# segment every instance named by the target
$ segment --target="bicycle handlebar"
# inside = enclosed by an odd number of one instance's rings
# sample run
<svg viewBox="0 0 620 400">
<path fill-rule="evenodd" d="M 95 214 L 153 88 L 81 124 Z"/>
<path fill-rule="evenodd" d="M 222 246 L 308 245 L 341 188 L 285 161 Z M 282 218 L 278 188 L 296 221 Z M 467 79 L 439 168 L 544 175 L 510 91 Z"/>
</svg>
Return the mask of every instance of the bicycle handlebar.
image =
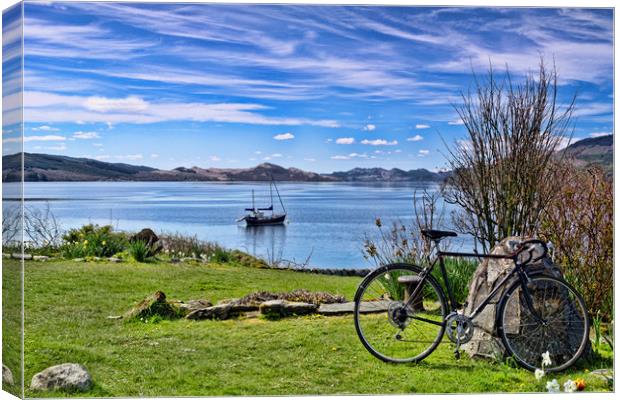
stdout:
<svg viewBox="0 0 620 400">
<path fill-rule="evenodd" d="M 511 257 L 516 257 L 520 255 L 523 251 L 528 250 L 529 258 L 522 263 L 525 264 L 532 262 L 536 262 L 544 258 L 548 253 L 548 249 L 547 245 L 544 241 L 537 239 L 532 239 L 524 241 L 520 244 L 516 251 L 512 253 Z M 526 248 L 527 245 L 538 244 L 543 247 L 543 254 L 540 256 L 532 260 L 534 250 L 533 246 L 527 250 Z"/>
</svg>

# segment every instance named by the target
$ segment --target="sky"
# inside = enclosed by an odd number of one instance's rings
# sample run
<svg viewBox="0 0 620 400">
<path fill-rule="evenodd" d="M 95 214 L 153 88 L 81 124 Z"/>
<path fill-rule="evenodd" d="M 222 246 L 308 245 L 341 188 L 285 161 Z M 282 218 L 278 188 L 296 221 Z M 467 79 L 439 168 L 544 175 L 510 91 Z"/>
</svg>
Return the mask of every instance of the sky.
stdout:
<svg viewBox="0 0 620 400">
<path fill-rule="evenodd" d="M 574 139 L 613 133 L 613 14 L 611 9 L 504 8 L 458 8 L 351 6 L 169 4 L 52 2 L 24 4 L 24 149 L 28 152 L 55 154 L 142 165 L 167 169 L 183 166 L 242 168 L 267 162 L 319 172 L 343 171 L 356 167 L 373 167 L 438 170 L 447 167 L 445 145 L 464 139 L 466 132 L 454 108 L 462 103 L 460 95 L 471 87 L 474 75 L 483 76 L 491 63 L 500 74 L 507 66 L 516 81 L 538 68 L 540 57 L 556 66 L 559 77 L 559 104 L 565 104 L 577 93 Z M 19 68 L 6 68 L 18 62 L 10 42 L 19 39 L 19 23 L 5 16 L 3 28 L 4 104 L 3 142 L 6 146 L 15 143 L 17 106 L 7 110 L 6 104 L 17 104 L 17 90 L 10 90 Z"/>
</svg>

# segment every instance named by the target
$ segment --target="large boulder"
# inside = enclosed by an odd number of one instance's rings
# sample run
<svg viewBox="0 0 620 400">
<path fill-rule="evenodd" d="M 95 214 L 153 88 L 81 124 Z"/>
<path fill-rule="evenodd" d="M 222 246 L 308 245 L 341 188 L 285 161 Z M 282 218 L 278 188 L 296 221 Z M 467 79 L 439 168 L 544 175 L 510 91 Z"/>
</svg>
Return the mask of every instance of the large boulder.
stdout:
<svg viewBox="0 0 620 400">
<path fill-rule="evenodd" d="M 497 359 L 503 357 L 506 352 L 497 332 L 496 319 L 499 302 L 504 291 L 509 288 L 510 283 L 500 291 L 474 320 L 475 330 L 471 341 L 463 345 L 463 349 L 472 357 L 477 357 Z M 514 263 L 509 259 L 483 259 L 475 271 L 470 284 L 464 315 L 470 315 L 473 311 L 488 295 L 514 268 Z M 555 277 L 562 277 L 562 272 L 548 256 L 533 264 L 527 266 L 528 271 L 539 271 Z M 522 241 L 530 239 L 519 237 L 509 237 L 503 240 L 492 249 L 491 254 L 505 255 L 513 253 Z M 534 259 L 542 255 L 542 249 L 537 248 L 533 256 Z"/>
<path fill-rule="evenodd" d="M 63 364 L 50 367 L 40 372 L 33 376 L 30 388 L 34 391 L 38 391 L 61 390 L 70 392 L 81 391 L 86 391 L 90 389 L 93 383 L 90 375 L 86 368 L 80 364 L 70 363 Z"/>
<path fill-rule="evenodd" d="M 152 229 L 148 228 L 144 228 L 139 232 L 133 235 L 129 240 L 132 243 L 139 241 L 141 241 L 148 245 L 150 249 L 148 256 L 150 257 L 153 256 L 162 250 L 163 246 L 158 237 Z"/>
<path fill-rule="evenodd" d="M 181 310 L 175 305 L 166 300 L 166 296 L 162 291 L 157 291 L 140 302 L 124 315 L 126 319 L 146 319 L 155 316 L 167 319 L 181 318 L 182 314 Z"/>
</svg>

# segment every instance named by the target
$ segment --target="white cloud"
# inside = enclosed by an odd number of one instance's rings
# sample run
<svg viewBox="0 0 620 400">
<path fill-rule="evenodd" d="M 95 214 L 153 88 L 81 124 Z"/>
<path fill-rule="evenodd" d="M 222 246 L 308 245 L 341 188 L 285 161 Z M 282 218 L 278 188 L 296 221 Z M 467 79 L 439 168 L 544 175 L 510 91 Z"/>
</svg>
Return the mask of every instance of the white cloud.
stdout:
<svg viewBox="0 0 620 400">
<path fill-rule="evenodd" d="M 156 159 L 160 157 L 160 155 L 156 153 L 152 153 L 150 156 L 151 158 Z"/>
<path fill-rule="evenodd" d="M 318 160 L 315 158 L 304 158 L 304 161 L 312 162 L 316 162 Z"/>
<path fill-rule="evenodd" d="M 27 106 L 24 110 L 24 119 L 36 122 L 46 121 L 63 122 L 79 120 L 89 123 L 134 123 L 138 124 L 171 121 L 187 121 L 237 123 L 256 125 L 288 125 L 292 126 L 305 125 L 327 127 L 340 127 L 339 123 L 334 120 L 317 120 L 304 118 L 286 117 L 272 117 L 261 114 L 257 111 L 269 108 L 261 104 L 243 103 L 191 103 L 173 102 L 149 103 L 147 108 L 141 110 L 140 103 L 132 100 L 124 103 L 111 99 L 102 98 L 90 104 L 91 108 L 94 106 L 98 111 L 93 110 L 86 107 L 88 98 L 77 96 L 71 96 L 42 92 L 29 91 L 24 93 L 24 102 Z M 111 110 L 107 112 L 99 111 L 107 108 Z M 125 107 L 134 110 L 121 109 Z"/>
<path fill-rule="evenodd" d="M 43 136 L 26 136 L 23 138 L 23 142 L 46 141 L 65 141 L 67 137 L 56 135 L 47 135 Z M 3 143 L 18 143 L 22 141 L 22 137 L 11 138 L 3 139 Z"/>
<path fill-rule="evenodd" d="M 57 128 L 51 127 L 47 125 L 43 125 L 41 126 L 32 128 L 32 131 L 59 131 L 59 129 Z"/>
<path fill-rule="evenodd" d="M 351 158 L 366 158 L 369 156 L 365 153 L 350 153 L 348 156 Z"/>
<path fill-rule="evenodd" d="M 418 156 L 423 157 L 427 156 L 430 153 L 429 150 L 423 149 L 418 151 Z"/>
<path fill-rule="evenodd" d="M 213 155 L 209 157 L 210 161 L 216 162 L 221 161 L 221 158 L 216 155 Z"/>
<path fill-rule="evenodd" d="M 99 134 L 96 132 L 92 131 L 86 132 L 82 131 L 78 131 L 73 133 L 73 138 L 80 139 L 90 140 L 91 139 L 96 139 L 100 138 Z"/>
<path fill-rule="evenodd" d="M 254 154 L 258 155 L 262 154 L 262 151 L 255 151 Z"/>
<path fill-rule="evenodd" d="M 415 136 L 407 138 L 407 141 L 418 142 L 418 141 L 422 141 L 424 139 L 423 136 L 419 135 L 415 135 Z"/>
<path fill-rule="evenodd" d="M 401 149 L 398 149 L 394 150 L 394 153 L 400 153 L 403 151 Z"/>
<path fill-rule="evenodd" d="M 143 155 L 139 153 L 137 154 L 120 155 L 114 156 L 115 159 L 124 160 L 138 160 L 143 159 Z"/>
<path fill-rule="evenodd" d="M 558 143 L 556 150 L 560 150 L 565 148 L 578 141 L 583 139 L 584 138 L 568 137 L 561 137 Z"/>
<path fill-rule="evenodd" d="M 125 98 L 109 98 L 93 96 L 86 99 L 84 103 L 85 108 L 89 110 L 100 112 L 120 111 L 121 112 L 138 112 L 146 110 L 149 105 L 146 101 L 136 96 L 129 96 Z M 111 124 L 108 120 L 104 122 Z"/>
<path fill-rule="evenodd" d="M 355 141 L 356 140 L 352 137 L 345 137 L 341 138 L 337 138 L 335 143 L 340 144 L 349 145 L 354 143 Z"/>
<path fill-rule="evenodd" d="M 289 132 L 286 133 L 278 134 L 274 136 L 273 135 L 273 139 L 282 141 L 283 140 L 291 140 L 295 138 L 294 134 L 293 134 Z"/>
<path fill-rule="evenodd" d="M 337 155 L 329 157 L 334 160 L 349 160 L 350 158 L 350 157 L 342 155 Z"/>
<path fill-rule="evenodd" d="M 376 129 L 376 125 L 372 124 L 367 124 L 364 128 L 363 126 L 363 130 L 368 131 L 374 131 Z"/>
<path fill-rule="evenodd" d="M 278 153 L 271 154 L 271 157 L 274 158 L 279 158 L 283 157 L 283 155 L 279 153 Z"/>
<path fill-rule="evenodd" d="M 598 137 L 607 136 L 612 134 L 612 132 L 593 132 L 588 135 L 591 137 Z"/>
<path fill-rule="evenodd" d="M 375 139 L 371 140 L 367 139 L 365 139 L 361 141 L 362 144 L 376 146 L 388 146 L 397 145 L 399 141 L 395 140 L 389 141 L 385 139 Z"/>
<path fill-rule="evenodd" d="M 92 145 L 95 147 L 102 147 L 105 146 L 101 143 L 93 143 Z"/>
<path fill-rule="evenodd" d="M 424 124 L 418 124 L 414 127 L 417 129 L 426 129 L 430 128 L 430 125 Z"/>
<path fill-rule="evenodd" d="M 448 125 L 464 125 L 464 122 L 460 119 L 456 120 L 450 121 L 449 120 Z"/>
</svg>

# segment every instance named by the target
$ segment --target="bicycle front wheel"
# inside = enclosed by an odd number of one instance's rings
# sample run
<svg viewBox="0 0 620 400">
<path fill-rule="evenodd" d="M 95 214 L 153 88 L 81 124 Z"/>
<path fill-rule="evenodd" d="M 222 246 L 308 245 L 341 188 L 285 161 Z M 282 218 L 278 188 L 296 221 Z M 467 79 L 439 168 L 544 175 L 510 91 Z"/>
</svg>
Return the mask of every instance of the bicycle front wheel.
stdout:
<svg viewBox="0 0 620 400">
<path fill-rule="evenodd" d="M 376 357 L 386 362 L 417 362 L 429 355 L 441 341 L 445 328 L 445 318 L 448 307 L 443 291 L 435 279 L 430 275 L 421 280 L 421 268 L 406 264 L 394 264 L 379 268 L 368 275 L 360 285 L 356 293 L 354 314 L 356 330 L 361 341 L 368 351 Z M 423 285 L 411 303 L 407 306 L 407 301 L 418 285 Z"/>
<path fill-rule="evenodd" d="M 519 281 L 515 282 L 506 292 L 501 301 L 498 315 L 500 319 L 498 326 L 500 336 L 506 348 L 521 366 L 532 371 L 542 367 L 543 353 L 549 352 L 551 365 L 543 367 L 546 371 L 553 372 L 561 371 L 573 365 L 583 353 L 589 339 L 589 319 L 585 303 L 577 291 L 563 280 L 545 275 L 531 276 L 527 286 L 535 312 L 540 316 L 542 322 L 538 321 L 527 306 L 527 300 Z"/>
</svg>

